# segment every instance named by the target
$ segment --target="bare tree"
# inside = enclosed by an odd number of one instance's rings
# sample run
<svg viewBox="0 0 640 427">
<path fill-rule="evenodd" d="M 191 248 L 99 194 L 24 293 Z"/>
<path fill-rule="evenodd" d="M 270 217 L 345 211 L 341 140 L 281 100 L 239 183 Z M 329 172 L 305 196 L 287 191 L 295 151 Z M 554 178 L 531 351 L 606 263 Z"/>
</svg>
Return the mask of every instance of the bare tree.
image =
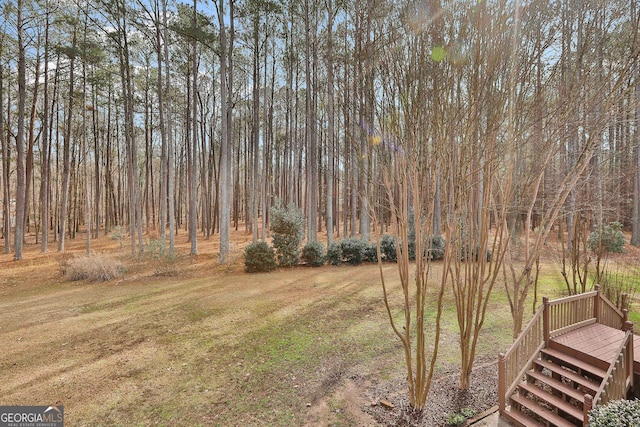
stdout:
<svg viewBox="0 0 640 427">
<path fill-rule="evenodd" d="M 23 0 L 18 0 L 17 5 L 17 33 L 18 55 L 18 98 L 16 148 L 17 155 L 16 178 L 17 185 L 16 194 L 16 223 L 14 233 L 14 260 L 21 260 L 23 256 L 23 248 L 26 204 L 26 182 L 25 159 L 25 114 L 26 92 L 26 69 L 25 44 L 23 39 L 24 27 L 25 23 L 23 17 Z"/>
<path fill-rule="evenodd" d="M 11 235 L 10 202 L 11 193 L 10 184 L 10 168 L 11 158 L 9 140 L 10 116 L 8 107 L 5 111 L 5 93 L 7 96 L 7 105 L 11 105 L 11 97 L 10 92 L 5 85 L 6 80 L 5 67 L 4 63 L 0 63 L 0 140 L 2 151 L 2 176 L 3 212 L 2 235 L 4 242 L 4 251 L 7 255 L 11 250 Z M 8 57 L 8 37 L 6 33 L 6 26 L 9 19 L 4 19 L 5 23 L 0 34 L 0 57 Z M 2 13 L 7 14 L 7 10 L 3 8 Z"/>
<path fill-rule="evenodd" d="M 630 243 L 635 246 L 640 246 L 640 131 L 638 131 L 640 124 L 640 59 L 636 55 L 635 64 L 635 78 L 636 82 L 634 91 L 635 95 L 635 106 L 634 110 L 636 131 L 635 132 L 635 168 L 633 192 L 632 235 Z M 631 0 L 631 16 L 633 32 L 633 51 L 637 52 L 640 41 L 638 38 L 638 18 L 634 19 L 637 15 L 637 1 Z"/>
<path fill-rule="evenodd" d="M 197 16 L 197 0 L 193 0 L 193 17 L 192 24 L 194 33 L 192 36 L 192 62 L 191 66 L 192 82 L 191 107 L 186 116 L 192 119 L 191 128 L 191 140 L 186 142 L 190 146 L 188 150 L 189 200 L 189 239 L 191 243 L 190 255 L 198 255 L 197 236 L 197 169 L 198 127 L 198 50 L 197 38 L 195 34 L 198 23 Z"/>
<path fill-rule="evenodd" d="M 69 75 L 68 79 L 69 83 L 66 119 L 66 124 L 64 129 L 63 144 L 63 171 L 61 197 L 60 201 L 59 230 L 58 250 L 63 253 L 65 249 L 68 216 L 69 196 L 69 187 L 71 172 L 71 154 L 74 100 L 75 96 L 75 67 L 77 36 L 77 23 L 78 19 L 69 18 L 69 22 L 72 26 L 72 35 L 71 46 L 67 53 L 69 60 Z"/>
<path fill-rule="evenodd" d="M 312 0 L 305 0 L 304 2 L 305 46 L 305 123 L 306 154 L 307 162 L 306 166 L 307 192 L 307 241 L 317 241 L 318 205 L 318 167 L 317 154 L 318 150 L 316 124 L 316 106 L 314 100 L 315 79 L 312 73 L 312 67 L 315 67 L 315 57 L 316 47 L 313 43 L 317 29 L 317 23 L 315 17 L 316 2 Z M 309 2 L 313 1 L 313 5 Z"/>
<path fill-rule="evenodd" d="M 426 49 L 424 37 L 396 29 L 388 41 L 381 64 L 381 74 L 394 76 L 385 82 L 386 103 L 391 111 L 384 122 L 385 133 L 375 142 L 377 162 L 380 168 L 381 184 L 384 189 L 389 210 L 383 214 L 390 218 L 390 231 L 395 237 L 398 273 L 401 296 L 397 297 L 397 292 L 388 286 L 382 262 L 380 243 L 382 227 L 376 227 L 376 236 L 378 243 L 378 261 L 386 309 L 393 330 L 403 345 L 411 408 L 418 410 L 424 409 L 428 392 L 431 386 L 439 347 L 443 302 L 448 276 L 446 268 L 440 278 L 432 274 L 432 257 L 429 249 L 433 234 L 434 197 L 438 183 L 436 167 L 444 158 L 447 145 L 428 142 L 430 129 L 419 125 L 424 122 L 424 112 L 429 98 L 422 90 L 421 76 L 417 71 L 429 66 L 421 53 Z M 410 262 L 409 241 L 410 216 L 414 216 L 415 232 L 415 264 L 413 272 Z M 394 318 L 395 308 L 394 301 L 398 301 L 404 322 L 398 323 Z M 435 320 L 428 322 L 426 314 L 427 306 L 436 311 Z M 371 213 L 376 224 L 381 223 L 377 209 L 372 208 Z M 445 254 L 445 263 L 451 263 L 451 250 Z M 399 41 L 406 37 L 406 46 L 402 46 Z"/>
<path fill-rule="evenodd" d="M 233 61 L 232 57 L 234 44 L 234 0 L 229 0 L 229 20 L 230 24 L 229 37 L 227 41 L 226 18 L 224 5 L 226 0 L 220 0 L 216 3 L 220 35 L 220 84 L 221 122 L 221 140 L 220 181 L 219 185 L 220 199 L 220 254 L 219 261 L 222 263 L 226 262 L 229 255 L 230 221 L 231 165 L 231 150 L 233 123 L 232 116 L 233 98 Z"/>
</svg>

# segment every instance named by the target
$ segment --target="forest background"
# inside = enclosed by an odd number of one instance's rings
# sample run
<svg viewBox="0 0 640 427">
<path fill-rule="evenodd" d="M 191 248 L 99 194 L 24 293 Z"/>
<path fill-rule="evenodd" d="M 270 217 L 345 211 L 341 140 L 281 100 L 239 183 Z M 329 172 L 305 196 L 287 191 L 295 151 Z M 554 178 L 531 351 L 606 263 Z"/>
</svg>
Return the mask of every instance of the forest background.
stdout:
<svg viewBox="0 0 640 427">
<path fill-rule="evenodd" d="M 521 231 L 529 213 L 534 231 L 570 176 L 577 179 L 558 215 L 559 229 L 590 228 L 616 221 L 633 230 L 632 244 L 640 241 L 639 109 L 638 14 L 636 1 L 461 1 L 442 4 L 437 0 L 409 2 L 311 0 L 280 2 L 260 0 L 175 3 L 166 1 L 44 1 L 4 1 L 0 31 L 0 138 L 2 145 L 2 234 L 5 250 L 20 260 L 25 233 L 33 232 L 45 252 L 52 237 L 60 252 L 81 227 L 87 230 L 87 251 L 91 238 L 119 227 L 129 228 L 132 253 L 143 251 L 143 234 L 154 230 L 172 251 L 175 232 L 188 231 L 192 253 L 198 253 L 197 240 L 219 235 L 221 263 L 228 256 L 229 229 L 243 227 L 256 238 L 265 238 L 269 228 L 269 209 L 277 200 L 303 208 L 307 219 L 307 240 L 316 240 L 318 230 L 327 229 L 328 243 L 342 236 L 370 237 L 372 212 L 383 230 L 390 224 L 388 195 L 382 183 L 388 156 L 405 152 L 410 145 L 473 152 L 468 165 L 458 158 L 455 168 L 471 173 L 491 164 L 492 175 L 513 164 L 518 188 L 497 204 L 509 204 L 514 226 Z M 436 191 L 433 222 L 437 234 L 447 209 L 446 191 Z M 443 166 L 436 174 L 442 189 L 455 185 Z"/>
</svg>

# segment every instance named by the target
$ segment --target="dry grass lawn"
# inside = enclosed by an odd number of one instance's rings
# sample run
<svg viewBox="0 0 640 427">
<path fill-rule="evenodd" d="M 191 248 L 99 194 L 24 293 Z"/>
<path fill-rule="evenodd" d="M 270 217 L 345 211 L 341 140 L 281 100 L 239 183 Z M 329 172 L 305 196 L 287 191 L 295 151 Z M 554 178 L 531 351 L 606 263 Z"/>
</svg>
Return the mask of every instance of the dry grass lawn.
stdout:
<svg viewBox="0 0 640 427">
<path fill-rule="evenodd" d="M 130 425 L 206 426 L 373 425 L 377 423 L 367 408 L 381 397 L 379 384 L 396 381 L 404 375 L 402 349 L 389 328 L 381 297 L 377 265 L 282 269 L 268 274 L 247 274 L 243 272 L 242 249 L 248 236 L 235 234 L 233 261 L 219 266 L 216 241 L 199 241 L 200 256 L 189 256 L 184 234 L 178 237 L 178 256 L 173 260 L 145 257 L 140 259 L 129 257 L 127 247 L 105 237 L 91 243 L 94 251 L 115 255 L 128 266 L 124 276 L 106 283 L 68 282 L 60 271 L 66 257 L 85 252 L 83 238 L 70 242 L 68 253 L 63 256 L 54 250 L 43 255 L 35 243 L 28 244 L 23 261 L 15 262 L 10 255 L 0 255 L 0 393 L 2 405 L 35 405 L 64 404 L 67 426 Z M 491 360 L 510 342 L 510 319 L 504 296 L 498 292 L 484 329 L 479 357 Z M 457 362 L 455 313 L 451 309 L 444 318 L 445 326 L 439 370 L 447 373 Z M 394 277 L 395 265 L 386 265 L 390 277 Z"/>
</svg>

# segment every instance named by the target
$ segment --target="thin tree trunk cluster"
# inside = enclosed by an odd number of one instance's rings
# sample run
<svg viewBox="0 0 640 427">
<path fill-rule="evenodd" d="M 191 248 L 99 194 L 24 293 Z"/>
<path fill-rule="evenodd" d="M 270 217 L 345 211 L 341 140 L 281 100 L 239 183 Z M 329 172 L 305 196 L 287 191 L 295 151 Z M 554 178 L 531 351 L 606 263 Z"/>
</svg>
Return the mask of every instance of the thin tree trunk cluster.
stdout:
<svg viewBox="0 0 640 427">
<path fill-rule="evenodd" d="M 636 1 L 610 0 L 597 6 L 579 1 L 453 4 L 358 0 L 353 3 L 313 0 L 283 2 L 222 0 L 175 5 L 163 0 L 144 3 L 121 0 L 90 0 L 69 4 L 11 0 L 0 28 L 0 116 L 2 211 L 2 236 L 5 250 L 21 259 L 24 243 L 34 240 L 47 252 L 51 238 L 63 252 L 66 240 L 86 229 L 88 252 L 91 238 L 116 231 L 129 237 L 131 253 L 144 252 L 144 233 L 161 240 L 173 254 L 176 234 L 184 232 L 195 255 L 198 239 L 216 236 L 220 242 L 220 262 L 226 262 L 232 249 L 229 231 L 242 227 L 256 239 L 268 237 L 268 211 L 276 199 L 302 207 L 307 217 L 307 241 L 312 241 L 325 231 L 327 244 L 347 235 L 369 238 L 372 229 L 391 227 L 390 202 L 381 178 L 385 165 L 378 148 L 398 152 L 406 139 L 427 147 L 442 145 L 450 150 L 450 163 L 440 163 L 428 174 L 439 182 L 434 191 L 434 234 L 446 232 L 451 205 L 457 203 L 451 190 L 463 184 L 450 178 L 457 174 L 478 184 L 470 211 L 483 211 L 482 200 L 500 200 L 505 187 L 486 180 L 505 171 L 495 164 L 513 165 L 513 191 L 507 227 L 515 233 L 571 229 L 573 223 L 598 224 L 618 220 L 633 231 L 632 243 L 638 244 L 640 201 L 638 162 L 638 25 Z M 556 197 L 588 158 L 566 199 Z M 496 216 L 483 219 L 495 228 Z"/>
</svg>

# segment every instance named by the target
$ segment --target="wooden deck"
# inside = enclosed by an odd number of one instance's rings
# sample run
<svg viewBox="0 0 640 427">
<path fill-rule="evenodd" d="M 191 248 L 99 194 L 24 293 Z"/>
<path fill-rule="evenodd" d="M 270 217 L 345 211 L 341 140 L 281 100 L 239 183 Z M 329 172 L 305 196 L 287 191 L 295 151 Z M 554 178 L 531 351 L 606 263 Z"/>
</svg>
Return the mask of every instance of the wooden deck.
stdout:
<svg viewBox="0 0 640 427">
<path fill-rule="evenodd" d="M 625 336 L 625 332 L 598 323 L 594 323 L 558 336 L 551 339 L 552 342 L 577 351 L 603 362 L 603 366 L 608 366 L 617 356 L 617 352 Z M 640 336 L 634 334 L 634 370 L 636 374 L 640 373 Z"/>
<path fill-rule="evenodd" d="M 610 400 L 627 399 L 634 391 L 638 397 L 640 378 L 640 336 L 633 336 L 633 324 L 628 321 L 627 312 L 620 310 L 601 293 L 600 287 L 596 285 L 592 291 L 553 300 L 543 297 L 543 303 L 511 346 L 499 355 L 498 370 L 498 400 L 500 413 L 517 424 L 528 425 L 536 421 L 529 413 L 537 413 L 544 425 L 566 425 L 588 425 L 588 413 L 593 407 L 606 404 Z M 582 412 L 573 414 L 575 408 L 564 399 L 557 399 L 558 396 L 570 396 Z M 559 415 L 563 421 L 556 420 Z M 574 395 L 577 389 L 580 395 Z"/>
</svg>

